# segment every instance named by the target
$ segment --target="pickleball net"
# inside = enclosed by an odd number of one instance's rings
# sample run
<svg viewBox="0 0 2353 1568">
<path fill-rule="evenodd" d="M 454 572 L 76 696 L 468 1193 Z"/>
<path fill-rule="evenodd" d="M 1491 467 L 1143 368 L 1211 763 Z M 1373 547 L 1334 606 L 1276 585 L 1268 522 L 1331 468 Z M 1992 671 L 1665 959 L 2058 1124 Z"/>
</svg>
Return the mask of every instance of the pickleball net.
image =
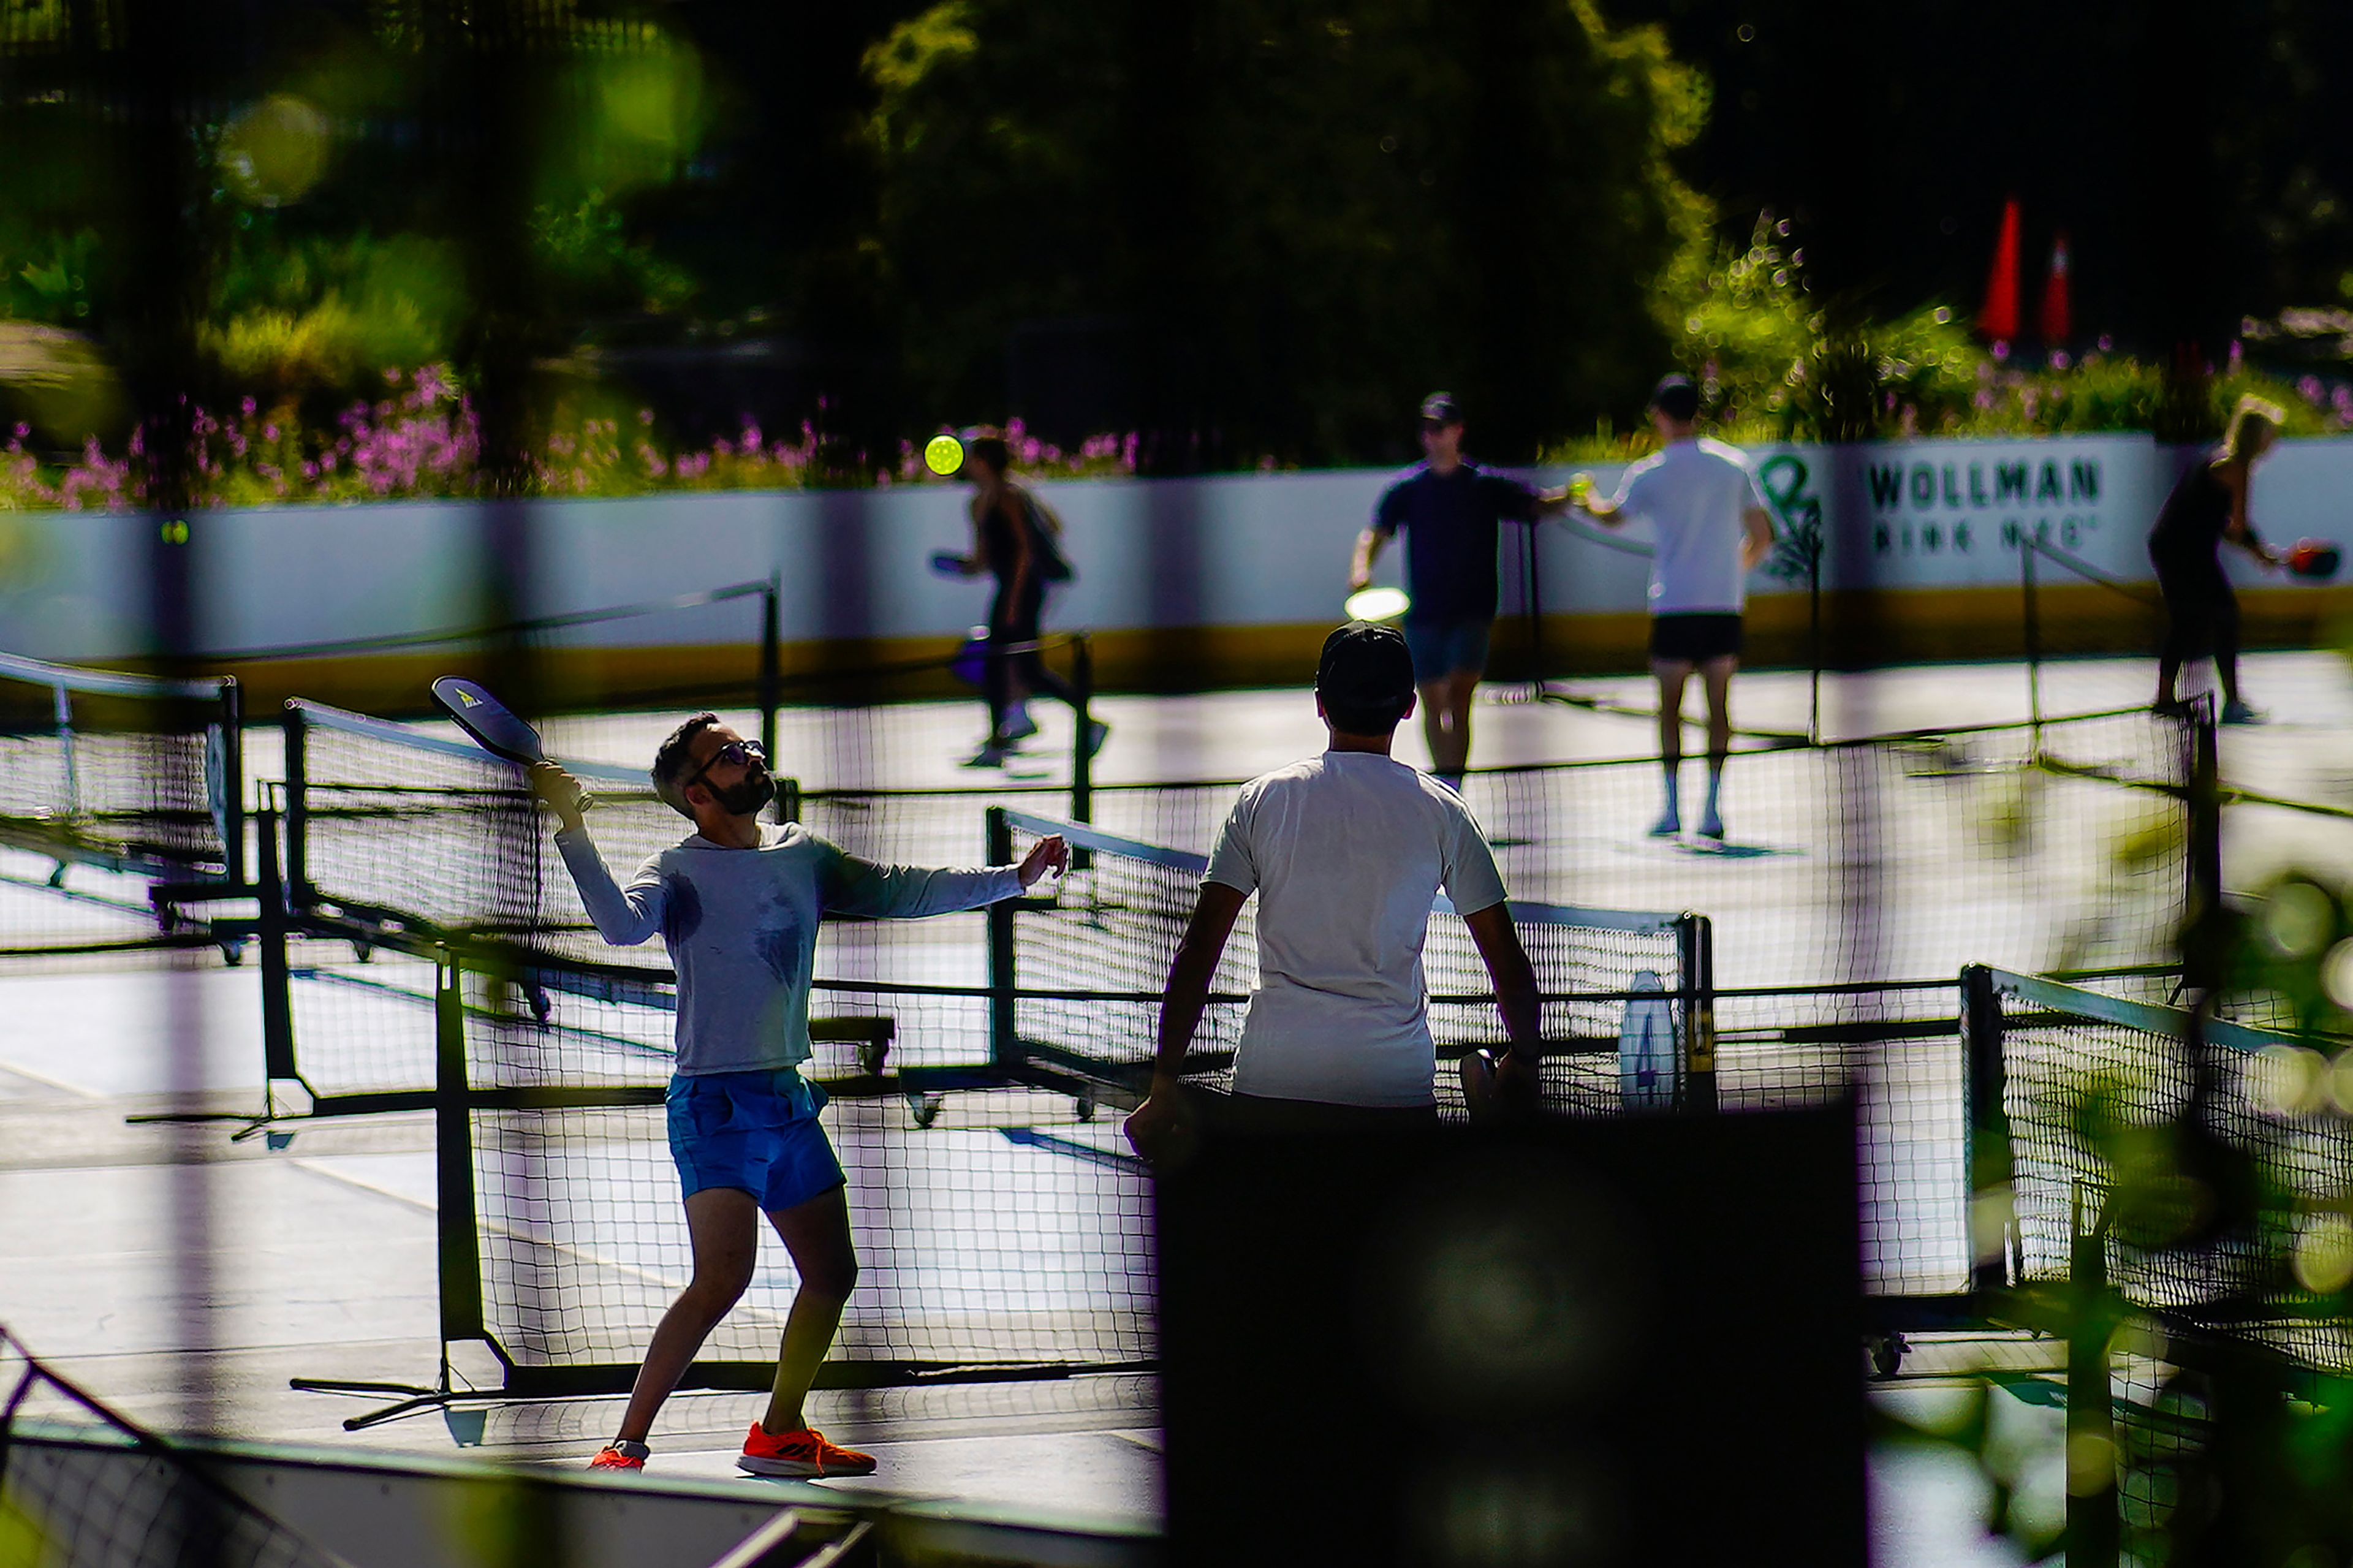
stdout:
<svg viewBox="0 0 2353 1568">
<path fill-rule="evenodd" d="M 40 1361 L 0 1327 L 0 1561 L 45 1567 L 50 1564 L 114 1568 L 343 1568 L 343 1562 L 217 1479 L 201 1457 L 135 1424 Z"/>
<path fill-rule="evenodd" d="M 1050 818 L 1001 809 L 991 814 L 1004 855 L 1018 859 L 1041 835 L 1060 835 L 1081 854 L 1050 901 L 1001 918 L 1012 928 L 1008 971 L 996 976 L 1013 997 L 1007 1033 L 1024 1058 L 1139 1092 L 1150 1079 L 1159 999 L 1208 863 L 1205 856 Z M 1628 1098 L 1648 1108 L 1684 1103 L 1687 1047 L 1704 1026 L 1704 995 L 1708 987 L 1708 922 L 1700 916 L 1512 901 L 1510 909 L 1538 981 L 1546 1100 L 1561 1111 L 1619 1110 Z M 1462 918 L 1441 900 L 1430 917 L 1421 959 L 1432 1035 L 1441 1065 L 1482 1047 L 1501 1047 L 1505 1038 L 1490 977 Z M 1187 1075 L 1213 1084 L 1226 1079 L 1259 967 L 1256 901 L 1245 905 L 1226 946 L 1188 1063 Z M 1649 1068 L 1650 1082 L 1620 1084 L 1621 1040 Z M 1455 1076 L 1440 1072 L 1442 1110 L 1461 1113 Z"/>
<path fill-rule="evenodd" d="M 1719 845 L 1649 837 L 1661 805 L 1661 773 L 1655 762 L 1567 763 L 1472 771 L 1464 791 L 1515 897 L 1569 903 L 1606 887 L 1614 904 L 1704 910 L 1715 923 L 1718 983 L 1728 990 L 1947 979 L 1971 963 L 2040 973 L 2173 962 L 2186 906 L 2190 848 L 2189 800 L 2196 719 L 2128 710 L 2029 722 L 1975 726 L 1736 753 L 1726 765 L 1724 804 L 1730 836 Z M 1695 756 L 1683 764 L 1683 800 L 1695 804 L 1704 764 Z"/>
<path fill-rule="evenodd" d="M 836 958 L 860 955 L 855 926 L 828 928 L 812 1000 L 818 1056 L 805 1069 L 831 1097 L 824 1120 L 843 1164 L 862 1271 L 825 1379 L 839 1384 L 1140 1366 L 1155 1359 L 1148 1179 L 1107 1110 L 1132 1104 L 1148 1074 L 1159 991 L 1200 879 L 1199 858 L 1060 821 L 996 810 L 985 828 L 1002 861 L 1044 833 L 1064 832 L 1083 853 L 1082 866 L 1048 895 L 1010 901 L 984 915 L 983 973 L 961 984 L 923 978 L 896 949 L 898 978 L 841 977 Z M 490 1342 L 515 1394 L 626 1386 L 654 1325 L 691 1271 L 661 1097 L 671 1070 L 675 989 L 666 973 L 507 947 L 439 950 L 436 987 L 410 1004 L 430 1016 L 440 1066 L 444 1333 Z M 1609 1113 L 1632 1103 L 1666 1109 L 1693 1088 L 1688 1064 L 1704 978 L 1704 922 L 1680 916 L 1524 907 L 1515 910 L 1545 994 L 1547 1099 L 1564 1112 Z M 744 1303 L 717 1330 L 693 1378 L 717 1386 L 764 1384 L 797 1279 L 783 1249 L 765 1248 Z M 1434 910 L 1426 963 L 1441 1057 L 1504 1037 L 1492 988 L 1459 916 Z M 1222 1089 L 1257 955 L 1249 929 L 1238 931 L 1187 1073 L 1211 1093 Z M 1620 1069 L 1628 1016 L 1647 1028 L 1651 1083 L 1636 1085 Z M 1432 1067 L 1451 1114 L 1461 1114 L 1451 1074 Z"/>
<path fill-rule="evenodd" d="M 71 666 L 0 653 L 0 954 L 19 968 L 40 959 L 131 952 L 183 940 L 202 942 L 200 896 L 237 888 L 244 880 L 245 840 L 239 691 L 232 679 L 173 679 Z M 191 908 L 184 912 L 172 900 L 174 889 L 185 892 Z"/>
<path fill-rule="evenodd" d="M 2001 1247 L 2008 1283 L 2030 1288 L 2070 1281 L 2075 1238 L 2097 1226 L 2107 1288 L 2186 1342 L 2216 1341 L 2251 1347 L 2309 1370 L 2340 1375 L 2353 1369 L 2337 1257 L 2353 1257 L 2353 1229 L 2342 1216 L 2353 1195 L 2353 1132 L 2330 1061 L 2335 1043 L 2214 1018 L 2042 978 L 1984 967 L 1965 977 L 1968 1026 L 1978 1058 L 1999 1066 L 1994 1137 L 2007 1169 L 1980 1185 L 2005 1223 L 1980 1241 Z M 2211 1223 L 2208 1216 L 2234 1209 L 2230 1224 Z"/>
</svg>

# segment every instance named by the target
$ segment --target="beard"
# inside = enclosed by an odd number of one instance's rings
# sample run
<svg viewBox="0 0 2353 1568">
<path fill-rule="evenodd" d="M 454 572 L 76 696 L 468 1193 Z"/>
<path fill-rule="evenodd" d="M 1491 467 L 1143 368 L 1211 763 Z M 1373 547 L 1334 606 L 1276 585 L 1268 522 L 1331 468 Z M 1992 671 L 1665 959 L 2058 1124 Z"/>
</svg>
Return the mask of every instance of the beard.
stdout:
<svg viewBox="0 0 2353 1568">
<path fill-rule="evenodd" d="M 747 816 L 757 812 L 775 798 L 776 791 L 774 777 L 763 769 L 749 774 L 728 789 L 710 789 L 713 799 L 723 811 L 733 816 Z"/>
</svg>

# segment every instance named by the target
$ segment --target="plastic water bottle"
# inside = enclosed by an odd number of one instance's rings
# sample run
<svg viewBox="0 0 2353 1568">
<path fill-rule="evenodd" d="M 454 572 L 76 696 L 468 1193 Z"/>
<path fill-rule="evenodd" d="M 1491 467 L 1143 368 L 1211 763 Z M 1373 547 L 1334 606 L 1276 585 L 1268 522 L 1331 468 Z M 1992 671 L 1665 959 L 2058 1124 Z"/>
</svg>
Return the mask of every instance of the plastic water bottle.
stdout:
<svg viewBox="0 0 2353 1568">
<path fill-rule="evenodd" d="M 1638 997 L 1624 1005 L 1619 1043 L 1619 1068 L 1621 1106 L 1626 1110 L 1671 1109 L 1675 1089 L 1677 1053 L 1673 1010 L 1657 973 L 1645 969 L 1635 973 L 1632 991 L 1660 993 L 1656 1000 Z"/>
</svg>

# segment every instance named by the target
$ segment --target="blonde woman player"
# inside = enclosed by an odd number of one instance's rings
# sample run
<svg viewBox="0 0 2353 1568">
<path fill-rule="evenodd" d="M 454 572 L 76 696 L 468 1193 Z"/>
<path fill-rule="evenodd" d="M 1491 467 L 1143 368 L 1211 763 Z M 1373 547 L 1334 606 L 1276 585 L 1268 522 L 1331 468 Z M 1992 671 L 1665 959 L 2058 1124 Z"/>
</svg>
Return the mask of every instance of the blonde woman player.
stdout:
<svg viewBox="0 0 2353 1568">
<path fill-rule="evenodd" d="M 2237 724 L 2262 723 L 2263 716 L 2242 700 L 2238 676 L 2240 616 L 2236 597 L 2218 555 L 2225 541 L 2242 549 L 2268 569 L 2278 569 L 2284 559 L 2255 534 L 2248 510 L 2253 468 L 2277 440 L 2284 414 L 2275 405 L 2248 395 L 2239 400 L 2221 446 L 2184 474 L 2167 499 L 2149 536 L 2148 550 L 2168 614 L 2168 626 L 2160 654 L 2156 708 L 2160 711 L 2179 711 L 2178 682 L 2183 664 L 2211 656 L 2224 699 L 2221 721 Z"/>
</svg>

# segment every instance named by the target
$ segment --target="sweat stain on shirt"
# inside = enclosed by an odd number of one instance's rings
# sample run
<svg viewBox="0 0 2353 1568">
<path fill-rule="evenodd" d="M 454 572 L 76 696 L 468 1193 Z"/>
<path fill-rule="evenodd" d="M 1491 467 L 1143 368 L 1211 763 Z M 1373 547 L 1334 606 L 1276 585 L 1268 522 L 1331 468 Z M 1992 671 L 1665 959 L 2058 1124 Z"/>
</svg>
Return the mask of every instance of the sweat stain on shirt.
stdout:
<svg viewBox="0 0 2353 1568">
<path fill-rule="evenodd" d="M 764 922 L 754 931 L 752 939 L 754 951 L 779 983 L 792 984 L 797 974 L 800 946 L 798 927 L 787 919 L 783 923 L 770 924 Z M 783 915 L 788 912 L 780 906 L 771 906 L 762 911 L 763 916 Z"/>
<path fill-rule="evenodd" d="M 700 895 L 691 880 L 682 873 L 672 873 L 669 880 L 664 936 L 670 943 L 683 943 L 702 926 L 702 906 Z"/>
</svg>

